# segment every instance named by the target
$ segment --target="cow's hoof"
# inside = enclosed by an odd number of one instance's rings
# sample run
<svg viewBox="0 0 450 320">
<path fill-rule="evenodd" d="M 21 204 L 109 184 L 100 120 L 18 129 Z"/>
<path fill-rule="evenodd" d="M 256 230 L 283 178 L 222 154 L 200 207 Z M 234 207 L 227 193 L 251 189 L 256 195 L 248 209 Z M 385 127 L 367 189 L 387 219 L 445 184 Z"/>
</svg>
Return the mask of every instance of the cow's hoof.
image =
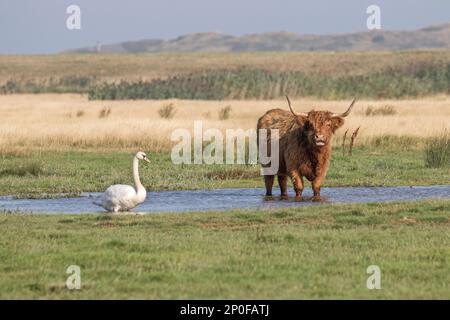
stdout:
<svg viewBox="0 0 450 320">
<path fill-rule="evenodd" d="M 304 200 L 303 196 L 296 196 L 294 200 L 294 201 L 299 202 L 305 201 Z"/>
<path fill-rule="evenodd" d="M 321 202 L 322 200 L 323 199 L 319 196 L 313 196 L 312 199 L 313 202 Z"/>
<path fill-rule="evenodd" d="M 287 195 L 282 195 L 280 196 L 280 200 L 288 200 L 288 195 L 286 194 Z"/>
<path fill-rule="evenodd" d="M 266 195 L 265 197 L 264 195 L 264 200 L 267 201 L 273 201 L 275 199 L 273 195 Z"/>
</svg>

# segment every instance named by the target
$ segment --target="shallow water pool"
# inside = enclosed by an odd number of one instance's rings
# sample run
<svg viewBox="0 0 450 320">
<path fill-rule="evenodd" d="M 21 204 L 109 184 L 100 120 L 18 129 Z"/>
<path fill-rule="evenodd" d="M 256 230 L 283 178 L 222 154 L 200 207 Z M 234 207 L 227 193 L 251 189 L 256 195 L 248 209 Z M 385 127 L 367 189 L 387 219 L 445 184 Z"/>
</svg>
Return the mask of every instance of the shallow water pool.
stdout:
<svg viewBox="0 0 450 320">
<path fill-rule="evenodd" d="M 264 199 L 264 190 L 260 188 L 249 188 L 202 190 L 163 191 L 159 192 L 149 192 L 145 202 L 132 211 L 141 213 L 164 212 L 183 212 L 240 209 L 262 209 L 316 205 L 323 203 L 350 203 L 381 202 L 424 199 L 433 198 L 450 198 L 450 185 L 436 185 L 432 186 L 426 186 L 376 187 L 337 187 L 321 188 L 322 202 L 313 202 L 309 200 L 297 202 L 292 199 L 288 200 L 279 200 L 275 195 L 274 200 L 268 201 Z M 0 210 L 7 210 L 38 213 L 56 213 L 75 214 L 104 212 L 105 211 L 91 202 L 101 193 L 83 193 L 81 197 L 73 198 L 41 199 L 16 199 L 12 196 L 0 197 Z M 312 189 L 305 189 L 304 195 L 306 199 L 312 196 Z M 293 190 L 289 190 L 290 195 L 294 194 Z"/>
</svg>

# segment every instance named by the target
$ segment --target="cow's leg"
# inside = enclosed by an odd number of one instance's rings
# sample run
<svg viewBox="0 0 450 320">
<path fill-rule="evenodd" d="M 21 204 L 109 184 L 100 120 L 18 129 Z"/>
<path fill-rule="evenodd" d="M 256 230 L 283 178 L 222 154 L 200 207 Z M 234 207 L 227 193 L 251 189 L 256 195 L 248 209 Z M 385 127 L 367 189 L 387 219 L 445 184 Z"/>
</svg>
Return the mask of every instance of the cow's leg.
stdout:
<svg viewBox="0 0 450 320">
<path fill-rule="evenodd" d="M 272 195 L 272 189 L 274 181 L 274 175 L 264 175 L 264 178 L 266 190 L 266 197 L 271 197 Z"/>
<path fill-rule="evenodd" d="M 284 200 L 288 199 L 287 188 L 287 176 L 283 175 L 278 175 L 278 183 L 280 188 L 281 194 L 281 199 Z"/>
<path fill-rule="evenodd" d="M 299 199 L 300 201 L 303 200 L 302 196 L 303 188 L 304 190 L 303 178 L 297 171 L 293 171 L 292 173 L 291 171 L 291 177 L 296 194 L 295 198 L 298 202 Z"/>
<path fill-rule="evenodd" d="M 313 196 L 312 200 L 315 201 L 319 201 L 321 200 L 320 193 L 321 185 L 322 181 L 322 177 L 318 177 L 312 181 Z"/>
</svg>

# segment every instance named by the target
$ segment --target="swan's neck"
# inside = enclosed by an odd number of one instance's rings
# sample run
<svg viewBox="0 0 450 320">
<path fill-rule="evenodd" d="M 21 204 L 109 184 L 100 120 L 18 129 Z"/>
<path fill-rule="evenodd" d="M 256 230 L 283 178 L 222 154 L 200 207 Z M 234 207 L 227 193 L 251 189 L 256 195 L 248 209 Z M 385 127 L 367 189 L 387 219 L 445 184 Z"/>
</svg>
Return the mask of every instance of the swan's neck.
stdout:
<svg viewBox="0 0 450 320">
<path fill-rule="evenodd" d="M 133 173 L 134 181 L 137 193 L 145 193 L 145 189 L 142 184 L 140 180 L 139 173 L 139 160 L 135 157 L 133 161 Z"/>
</svg>

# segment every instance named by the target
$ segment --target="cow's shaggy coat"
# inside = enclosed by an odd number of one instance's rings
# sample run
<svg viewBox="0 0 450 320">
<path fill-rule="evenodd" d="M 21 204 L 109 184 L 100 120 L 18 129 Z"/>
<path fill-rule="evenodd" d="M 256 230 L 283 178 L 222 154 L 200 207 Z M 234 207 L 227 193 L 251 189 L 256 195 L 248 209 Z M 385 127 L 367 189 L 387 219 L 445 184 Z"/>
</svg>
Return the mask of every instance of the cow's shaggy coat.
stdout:
<svg viewBox="0 0 450 320">
<path fill-rule="evenodd" d="M 344 117 L 349 114 L 354 103 L 354 100 L 347 111 L 341 114 L 337 114 L 327 111 L 311 111 L 306 114 L 294 114 L 291 108 L 289 98 L 288 101 L 291 112 L 280 109 L 273 109 L 268 111 L 258 120 L 257 127 L 259 133 L 259 129 L 267 129 L 267 137 L 268 149 L 270 153 L 270 129 L 279 129 L 279 168 L 277 174 L 279 184 L 282 198 L 287 198 L 287 177 L 291 177 L 296 195 L 296 199 L 301 200 L 304 187 L 303 178 L 304 177 L 311 182 L 314 195 L 313 200 L 320 200 L 320 188 L 328 170 L 332 150 L 331 143 L 332 136 L 336 130 L 344 124 Z M 266 196 L 272 196 L 272 189 L 275 175 L 265 175 Z"/>
</svg>

